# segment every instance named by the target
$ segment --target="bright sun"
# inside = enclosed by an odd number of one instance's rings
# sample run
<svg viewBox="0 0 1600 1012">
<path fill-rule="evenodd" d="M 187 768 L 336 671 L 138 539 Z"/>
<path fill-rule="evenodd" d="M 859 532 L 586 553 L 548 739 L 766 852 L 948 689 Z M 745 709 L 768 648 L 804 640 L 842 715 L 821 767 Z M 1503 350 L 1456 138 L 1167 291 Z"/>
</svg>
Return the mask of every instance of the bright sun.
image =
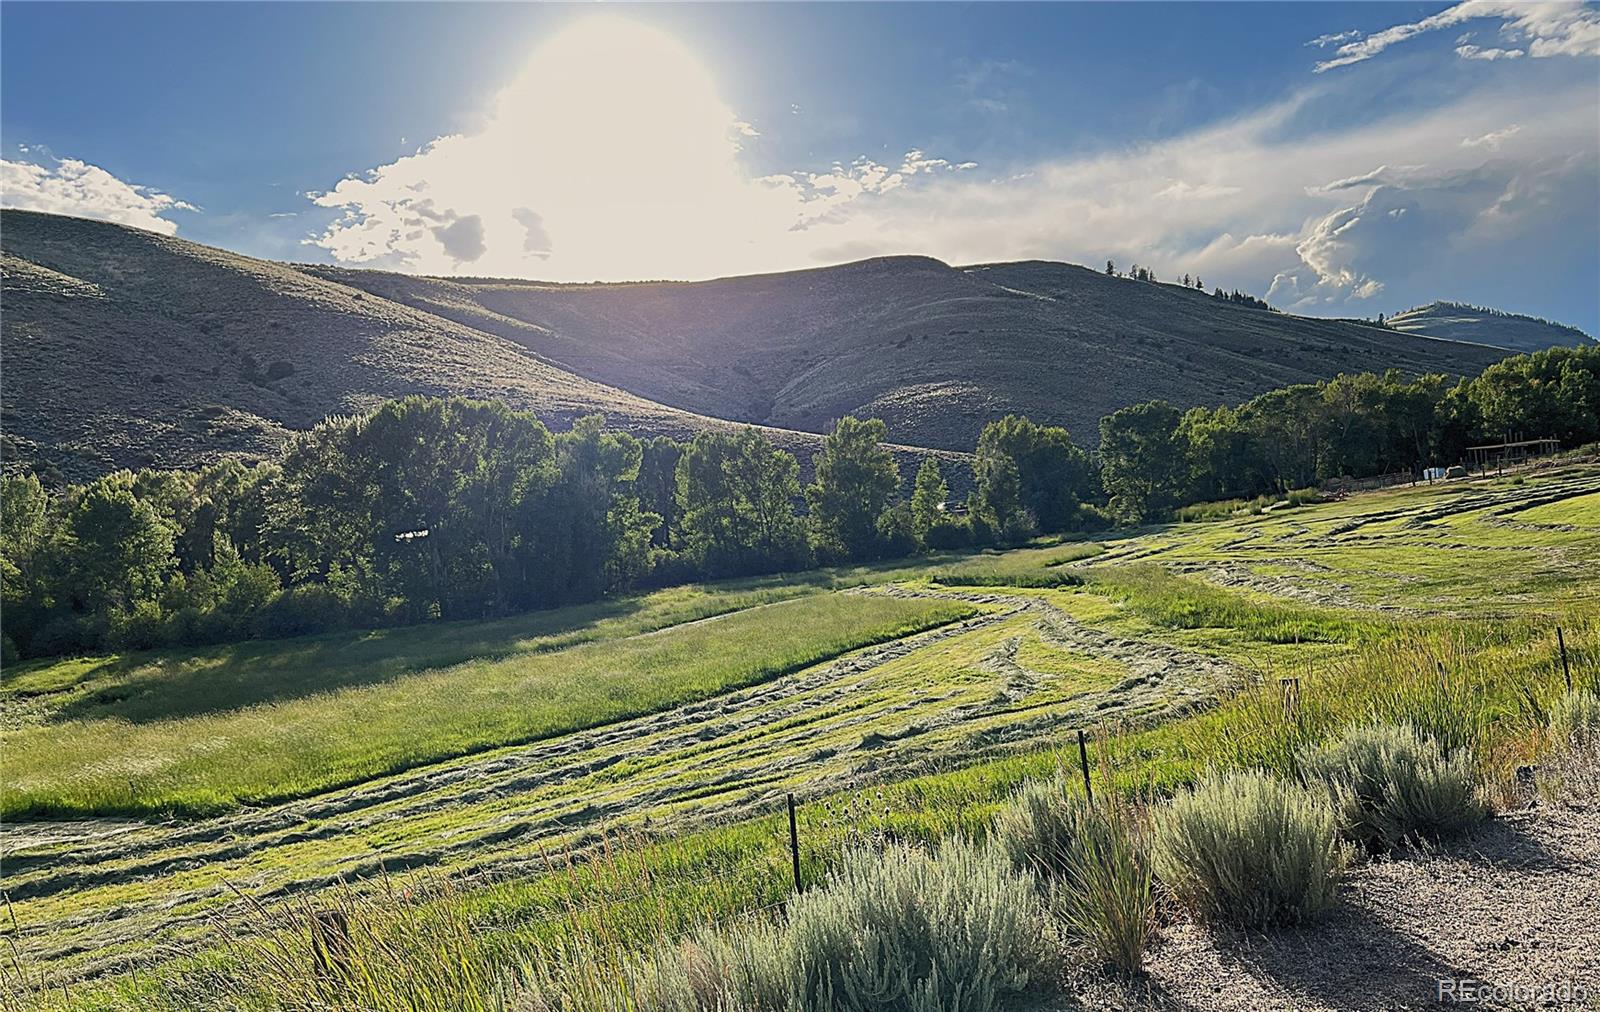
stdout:
<svg viewBox="0 0 1600 1012">
<path fill-rule="evenodd" d="M 479 133 L 446 137 L 365 179 L 348 179 L 320 200 L 328 206 L 362 205 L 366 220 L 339 236 L 347 247 L 392 248 L 396 238 L 424 251 L 408 266 L 425 271 L 523 274 L 578 278 L 660 277 L 666 264 L 675 276 L 704 276 L 750 260 L 754 236 L 784 236 L 797 215 L 795 193 L 750 176 L 740 163 L 740 140 L 752 133 L 719 95 L 709 72 L 690 50 L 660 30 L 609 15 L 580 21 L 540 45 L 513 81 L 497 97 L 487 123 Z"/>
</svg>

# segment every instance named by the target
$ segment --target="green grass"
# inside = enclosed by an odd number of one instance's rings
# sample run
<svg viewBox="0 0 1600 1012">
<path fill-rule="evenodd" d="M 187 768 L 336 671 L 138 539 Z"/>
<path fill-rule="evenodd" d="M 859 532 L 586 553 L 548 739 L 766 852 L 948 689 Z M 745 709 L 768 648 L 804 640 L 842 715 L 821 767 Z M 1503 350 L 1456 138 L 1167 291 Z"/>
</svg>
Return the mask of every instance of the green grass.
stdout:
<svg viewBox="0 0 1600 1012">
<path fill-rule="evenodd" d="M 1068 545 L 1018 549 L 1005 552 L 988 552 L 964 559 L 955 564 L 927 570 L 924 576 L 933 582 L 950 586 L 983 586 L 1039 588 L 1075 585 L 1082 582 L 1078 575 L 1065 567 L 1071 563 L 1093 558 L 1105 550 L 1099 543 L 1076 543 Z"/>
<path fill-rule="evenodd" d="M 594 770 L 569 781 L 535 781 L 458 800 L 444 791 L 373 808 L 360 822 L 328 820 L 340 833 L 320 836 L 315 822 L 235 858 L 223 844 L 189 844 L 98 866 L 114 878 L 14 902 L 24 960 L 65 973 L 109 953 L 148 961 L 153 942 L 197 953 L 72 994 L 81 1008 L 236 1008 L 272 995 L 207 928 L 226 882 L 263 892 L 386 857 L 424 856 L 434 872 L 397 878 L 395 888 L 424 888 L 433 875 L 463 876 L 422 903 L 471 930 L 484 970 L 511 969 L 550 947 L 584 947 L 598 967 L 705 925 L 739 918 L 784 899 L 789 874 L 783 792 L 797 791 L 805 878 L 819 882 L 846 848 L 870 840 L 934 841 L 958 834 L 979 836 L 1022 781 L 1061 776 L 1077 784 L 1074 728 L 1095 725 L 1129 673 L 1119 662 L 1055 640 L 1024 611 L 771 706 L 725 736 L 689 742 L 652 734 L 594 750 Z M 1561 624 L 1579 681 L 1600 672 L 1600 602 L 1585 575 L 1600 563 L 1600 538 L 1569 518 L 1582 516 L 1600 472 L 1575 469 L 1528 476 L 1523 486 L 1482 481 L 1398 489 L 1260 515 L 1144 531 L 1097 546 L 1059 545 L 808 573 L 703 590 L 711 597 L 789 589 L 812 596 L 753 613 L 782 617 L 786 608 L 857 608 L 866 597 L 817 594 L 831 588 L 900 582 L 920 594 L 944 594 L 932 573 L 977 573 L 999 598 L 1044 601 L 1119 643 L 1163 643 L 1231 660 L 1248 679 L 1233 691 L 1178 708 L 1136 708 L 1100 727 L 1091 745 L 1096 790 L 1168 796 L 1215 769 L 1290 770 L 1295 756 L 1365 722 L 1408 723 L 1473 750 L 1493 784 L 1540 756 L 1548 711 L 1564 691 L 1552 628 Z M 522 638 L 585 636 L 597 642 L 538 647 L 481 662 L 513 685 L 512 665 L 555 665 L 562 657 L 629 656 L 630 645 L 738 621 L 745 613 L 642 637 L 638 632 L 701 606 L 646 596 L 606 619 L 638 623 L 589 632 L 576 620 Z M 7 728 L 69 727 L 67 709 L 119 683 L 89 661 L 27 671 L 0 696 Z M 10 863 L 7 885 L 27 885 L 48 862 L 73 862 L 73 844 L 35 844 Z M 589 706 L 617 679 L 632 691 L 639 672 L 588 665 L 575 699 Z M 176 653 L 119 660 L 153 688 L 196 656 Z M 339 692 L 392 691 L 441 674 L 411 670 L 351 683 Z M 370 714 L 343 706 L 326 733 L 348 740 Z M 496 835 L 515 821 L 559 827 L 522 844 Z M 996 652 L 1035 673 L 1038 683 L 1017 691 Z M 170 747 L 197 748 L 205 723 L 188 723 Z M 1300 679 L 1300 705 L 1286 713 L 1280 677 Z M 705 662 L 702 652 L 661 662 L 694 674 Z M 1085 584 L 1061 587 L 1049 578 L 1067 562 Z M 138 734 L 167 722 L 121 718 L 116 726 Z M 764 642 L 790 624 L 766 621 L 750 628 Z M 588 809 L 613 813 L 609 823 L 563 819 Z M 60 769 L 87 769 L 95 757 L 79 750 Z M 100 708 L 158 706 L 103 698 Z M 374 917 L 412 917 L 403 903 Z M 256 673 L 272 678 L 264 643 Z M 370 716 L 381 730 L 393 717 L 382 710 Z M 323 695 L 265 703 L 298 706 Z M 228 716 L 205 710 L 179 722 Z"/>
<path fill-rule="evenodd" d="M 10 732 L 0 766 L 0 816 L 173 812 L 196 814 L 314 793 L 440 759 L 622 720 L 769 679 L 868 644 L 893 639 L 970 614 L 971 606 L 937 601 L 908 601 L 873 595 L 825 595 L 772 604 L 693 624 L 555 651 L 474 660 L 383 682 L 173 719 L 131 719 L 115 712 L 105 717 L 89 715 Z"/>
<path fill-rule="evenodd" d="M 1241 632 L 1258 641 L 1270 643 L 1351 643 L 1371 634 L 1377 620 L 1336 609 L 1307 606 L 1296 602 L 1270 599 L 1262 595 L 1227 591 L 1194 579 L 1177 576 L 1151 563 L 1099 568 L 1088 572 L 1087 589 L 1115 600 L 1159 626 L 1177 630 L 1223 629 Z"/>
<path fill-rule="evenodd" d="M 721 586 L 690 585 L 639 596 L 534 613 L 488 622 L 452 622 L 360 632 L 346 631 L 293 639 L 253 641 L 208 648 L 177 648 L 106 656 L 37 661 L 8 667 L 0 678 L 0 698 L 13 722 L 63 717 L 118 718 L 138 722 L 222 711 L 342 688 L 387 682 L 407 675 L 467 662 L 557 650 L 588 642 L 619 638 L 818 592 L 807 585 L 762 586 L 753 581 Z"/>
</svg>

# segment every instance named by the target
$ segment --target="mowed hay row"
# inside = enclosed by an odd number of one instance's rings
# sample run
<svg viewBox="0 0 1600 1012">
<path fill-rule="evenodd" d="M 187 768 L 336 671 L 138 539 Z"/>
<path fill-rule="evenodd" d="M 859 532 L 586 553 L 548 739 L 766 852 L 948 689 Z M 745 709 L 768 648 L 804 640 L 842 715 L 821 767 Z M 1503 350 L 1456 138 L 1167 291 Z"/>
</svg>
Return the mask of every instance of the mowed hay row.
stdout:
<svg viewBox="0 0 1600 1012">
<path fill-rule="evenodd" d="M 962 603 L 834 594 L 769 605 L 663 631 L 504 660 L 476 660 L 378 685 L 351 688 L 171 720 L 87 719 L 50 724 L 11 733 L 1 765 L 0 814 L 104 814 L 173 811 L 201 813 L 308 794 L 440 759 L 612 722 L 769 679 L 866 645 L 893 639 L 970 615 L 977 609 Z"/>
</svg>

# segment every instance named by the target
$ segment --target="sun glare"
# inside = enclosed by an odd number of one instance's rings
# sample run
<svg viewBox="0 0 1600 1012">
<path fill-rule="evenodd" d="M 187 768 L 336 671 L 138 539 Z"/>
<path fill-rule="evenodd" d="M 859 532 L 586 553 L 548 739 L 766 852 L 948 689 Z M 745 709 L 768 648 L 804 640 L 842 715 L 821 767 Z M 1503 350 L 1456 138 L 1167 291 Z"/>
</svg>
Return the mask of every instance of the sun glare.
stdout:
<svg viewBox="0 0 1600 1012">
<path fill-rule="evenodd" d="M 751 254 L 752 236 L 783 236 L 795 217 L 794 195 L 749 176 L 740 163 L 740 141 L 749 131 L 721 97 L 708 70 L 690 50 L 662 31 L 627 19 L 610 16 L 584 19 L 539 45 L 515 79 L 500 92 L 481 132 L 442 138 L 420 152 L 361 179 L 349 178 L 318 200 L 326 206 L 361 206 L 365 219 L 338 234 L 340 258 L 421 236 L 423 251 L 407 266 L 425 271 L 541 275 L 559 279 L 700 276 L 727 270 Z"/>
</svg>

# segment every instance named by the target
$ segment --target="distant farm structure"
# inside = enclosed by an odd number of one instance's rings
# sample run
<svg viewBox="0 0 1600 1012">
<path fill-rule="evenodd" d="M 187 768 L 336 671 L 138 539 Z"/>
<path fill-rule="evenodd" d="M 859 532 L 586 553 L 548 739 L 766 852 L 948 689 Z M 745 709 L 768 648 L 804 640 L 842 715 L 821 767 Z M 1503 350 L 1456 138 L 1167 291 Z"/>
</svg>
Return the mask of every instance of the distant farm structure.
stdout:
<svg viewBox="0 0 1600 1012">
<path fill-rule="evenodd" d="M 1522 463 L 1530 459 L 1555 453 L 1560 450 L 1560 441 L 1554 438 L 1545 438 L 1511 441 L 1508 436 L 1504 442 L 1466 447 L 1467 463 L 1470 469 L 1483 473 L 1492 468 L 1497 469 Z"/>
</svg>

